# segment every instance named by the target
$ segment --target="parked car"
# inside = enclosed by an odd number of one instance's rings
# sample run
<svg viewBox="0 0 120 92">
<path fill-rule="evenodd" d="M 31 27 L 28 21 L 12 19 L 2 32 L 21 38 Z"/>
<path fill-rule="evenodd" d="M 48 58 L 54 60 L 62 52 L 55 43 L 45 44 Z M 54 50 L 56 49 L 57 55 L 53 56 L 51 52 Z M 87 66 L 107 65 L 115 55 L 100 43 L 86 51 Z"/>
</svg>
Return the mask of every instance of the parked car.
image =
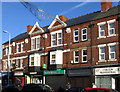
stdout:
<svg viewBox="0 0 120 92">
<path fill-rule="evenodd" d="M 24 92 L 54 92 L 54 90 L 52 89 L 53 88 L 48 85 L 44 84 L 25 84 L 22 88 L 23 89 L 20 91 Z"/>
<path fill-rule="evenodd" d="M 16 88 L 14 84 L 9 84 L 3 87 L 1 92 L 19 92 L 18 88 Z"/>
<path fill-rule="evenodd" d="M 65 91 L 66 92 L 85 92 L 85 88 L 79 87 L 71 87 L 71 88 Z"/>
<path fill-rule="evenodd" d="M 110 88 L 87 88 L 85 89 L 86 91 L 84 92 L 119 92 L 115 90 Z"/>
</svg>

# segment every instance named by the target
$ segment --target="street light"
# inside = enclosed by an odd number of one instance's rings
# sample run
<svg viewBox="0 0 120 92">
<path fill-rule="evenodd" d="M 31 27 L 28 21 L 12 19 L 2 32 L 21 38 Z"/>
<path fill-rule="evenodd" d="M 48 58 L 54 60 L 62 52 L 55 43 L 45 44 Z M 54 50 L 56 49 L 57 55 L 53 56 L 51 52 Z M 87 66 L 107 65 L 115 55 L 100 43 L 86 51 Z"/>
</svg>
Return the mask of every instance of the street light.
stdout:
<svg viewBox="0 0 120 92">
<path fill-rule="evenodd" d="M 9 72 L 10 64 L 9 66 L 10 62 L 10 33 L 7 31 L 3 31 L 4 33 L 8 33 L 9 35 L 9 43 L 8 56 L 8 85 L 9 83 Z"/>
</svg>

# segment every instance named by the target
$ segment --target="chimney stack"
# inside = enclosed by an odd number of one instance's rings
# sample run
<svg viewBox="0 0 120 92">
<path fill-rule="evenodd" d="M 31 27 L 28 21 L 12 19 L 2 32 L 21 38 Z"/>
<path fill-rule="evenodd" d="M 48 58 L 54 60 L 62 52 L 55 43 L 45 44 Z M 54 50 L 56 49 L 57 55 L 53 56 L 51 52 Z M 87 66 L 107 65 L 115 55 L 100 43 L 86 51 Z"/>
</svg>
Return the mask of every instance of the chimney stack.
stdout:
<svg viewBox="0 0 120 92">
<path fill-rule="evenodd" d="M 111 8 L 112 8 L 112 1 L 110 0 L 101 0 L 101 11 L 105 11 Z"/>
<path fill-rule="evenodd" d="M 33 27 L 32 25 L 28 25 L 27 28 L 27 33 L 29 33 Z"/>
</svg>

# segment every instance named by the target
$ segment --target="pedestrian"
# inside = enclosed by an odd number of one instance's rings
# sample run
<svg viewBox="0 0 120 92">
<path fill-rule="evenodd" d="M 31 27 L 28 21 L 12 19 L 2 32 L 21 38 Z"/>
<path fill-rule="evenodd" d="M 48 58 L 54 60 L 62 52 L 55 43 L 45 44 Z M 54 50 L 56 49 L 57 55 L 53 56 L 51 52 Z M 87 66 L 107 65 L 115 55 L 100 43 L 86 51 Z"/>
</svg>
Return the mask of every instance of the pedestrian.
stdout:
<svg viewBox="0 0 120 92">
<path fill-rule="evenodd" d="M 92 83 L 92 88 L 97 88 L 95 84 L 96 83 Z"/>
<path fill-rule="evenodd" d="M 69 81 L 66 85 L 66 90 L 70 89 L 71 87 L 71 85 Z"/>
</svg>

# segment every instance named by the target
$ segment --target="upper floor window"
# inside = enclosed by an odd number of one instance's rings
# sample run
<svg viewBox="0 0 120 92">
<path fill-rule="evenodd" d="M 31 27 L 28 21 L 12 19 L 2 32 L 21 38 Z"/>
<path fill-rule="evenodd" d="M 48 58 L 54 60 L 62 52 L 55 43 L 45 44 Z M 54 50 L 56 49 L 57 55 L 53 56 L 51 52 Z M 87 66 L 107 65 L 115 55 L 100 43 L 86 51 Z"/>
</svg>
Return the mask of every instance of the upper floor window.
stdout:
<svg viewBox="0 0 120 92">
<path fill-rule="evenodd" d="M 74 51 L 74 63 L 79 63 L 79 51 Z"/>
<path fill-rule="evenodd" d="M 79 40 L 79 30 L 77 28 L 74 32 L 74 42 L 78 42 Z"/>
<path fill-rule="evenodd" d="M 104 47 L 100 47 L 99 50 L 99 59 L 100 61 L 105 60 L 105 47 L 103 46 Z"/>
<path fill-rule="evenodd" d="M 56 45 L 56 34 L 57 33 L 51 35 L 51 44 L 52 46 Z"/>
<path fill-rule="evenodd" d="M 83 28 L 85 29 L 82 29 L 82 41 L 88 40 L 87 39 L 87 28 Z"/>
<path fill-rule="evenodd" d="M 21 59 L 20 66 L 22 69 L 23 67 L 23 59 Z"/>
<path fill-rule="evenodd" d="M 30 60 L 31 62 L 30 61 L 30 66 L 34 66 L 34 56 L 30 58 L 32 59 Z"/>
<path fill-rule="evenodd" d="M 17 58 L 16 65 L 19 69 L 20 67 L 20 60 L 18 59 Z"/>
<path fill-rule="evenodd" d="M 24 43 L 21 43 L 21 52 L 25 51 L 24 50 Z"/>
<path fill-rule="evenodd" d="M 82 62 L 87 62 L 87 49 L 83 49 L 82 52 Z"/>
<path fill-rule="evenodd" d="M 51 55 L 51 60 L 50 64 L 56 64 L 56 55 L 54 54 Z"/>
<path fill-rule="evenodd" d="M 57 43 L 58 45 L 62 44 L 62 33 L 60 32 L 61 33 L 57 33 Z"/>
<path fill-rule="evenodd" d="M 99 37 L 101 38 L 105 36 L 105 23 L 107 22 L 102 22 L 97 24 L 99 27 Z"/>
<path fill-rule="evenodd" d="M 50 52 L 50 62 L 51 66 L 53 64 L 63 64 L 63 51 L 61 50 L 56 50 L 58 51 L 54 51 Z"/>
<path fill-rule="evenodd" d="M 109 45 L 109 59 L 115 59 L 115 45 Z"/>
<path fill-rule="evenodd" d="M 30 55 L 30 61 L 29 59 L 30 63 L 29 61 L 29 66 L 40 66 L 40 55 L 36 53 L 37 54 Z"/>
<path fill-rule="evenodd" d="M 114 19 L 112 20 L 107 21 L 108 25 L 108 34 L 109 36 L 113 36 L 115 33 L 115 21 L 117 20 Z"/>
<path fill-rule="evenodd" d="M 18 43 L 17 46 L 17 52 L 20 52 L 20 43 Z"/>
<path fill-rule="evenodd" d="M 31 49 L 35 49 L 35 38 L 33 39 L 31 39 Z"/>
<path fill-rule="evenodd" d="M 6 47 L 6 55 L 8 55 L 8 47 Z"/>
<path fill-rule="evenodd" d="M 12 54 L 12 46 L 10 46 L 10 50 L 9 54 Z"/>
<path fill-rule="evenodd" d="M 40 37 L 36 38 L 36 47 L 37 49 L 40 48 Z"/>
</svg>

